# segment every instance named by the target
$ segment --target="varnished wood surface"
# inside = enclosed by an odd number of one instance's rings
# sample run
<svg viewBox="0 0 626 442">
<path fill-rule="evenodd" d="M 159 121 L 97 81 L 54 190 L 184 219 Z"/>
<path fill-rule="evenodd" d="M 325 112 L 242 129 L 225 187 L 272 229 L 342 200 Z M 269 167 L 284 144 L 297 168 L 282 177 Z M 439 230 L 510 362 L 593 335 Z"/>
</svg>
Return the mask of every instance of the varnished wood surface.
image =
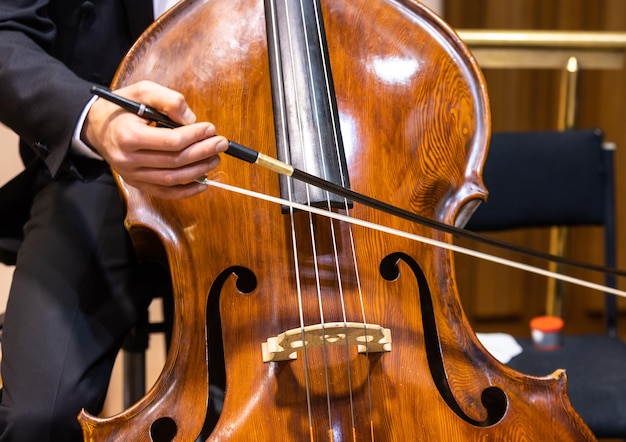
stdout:
<svg viewBox="0 0 626 442">
<path fill-rule="evenodd" d="M 333 242 L 330 221 L 301 212 L 286 218 L 277 206 L 214 189 L 185 201 L 161 201 L 119 182 L 129 207 L 127 224 L 141 251 L 151 235 L 163 243 L 172 270 L 176 310 L 172 345 L 163 373 L 147 396 L 130 409 L 108 420 L 82 415 L 80 419 L 88 441 L 120 440 L 149 441 L 152 424 L 166 418 L 177 426 L 175 440 L 248 441 L 326 441 L 594 440 L 566 398 L 563 372 L 544 378 L 529 378 L 502 366 L 483 350 L 471 330 L 460 306 L 450 252 L 359 228 L 332 223 L 338 238 Z M 408 1 L 323 1 L 329 49 L 352 189 L 426 216 L 452 224 L 465 204 L 484 195 L 480 174 L 488 141 L 490 117 L 482 76 L 464 46 L 445 24 L 424 12 L 417 3 Z M 117 75 L 116 86 L 150 78 L 184 92 L 198 118 L 213 121 L 223 135 L 272 156 L 275 144 L 262 1 L 254 0 L 186 1 L 146 34 Z M 378 324 L 391 330 L 392 351 L 366 355 L 338 347 L 308 350 L 293 361 L 263 363 L 260 343 L 300 324 L 345 320 Z M 218 295 L 226 350 L 227 390 L 223 413 L 212 434 L 202 434 L 207 402 L 206 318 L 209 305 Z M 277 176 L 226 157 L 210 179 L 277 196 Z M 351 215 L 430 237 L 428 230 L 357 205 Z M 490 420 L 482 401 L 500 403 Z M 323 299 L 323 320 L 317 299 Z M 310 232 L 315 232 L 315 256 Z"/>
</svg>

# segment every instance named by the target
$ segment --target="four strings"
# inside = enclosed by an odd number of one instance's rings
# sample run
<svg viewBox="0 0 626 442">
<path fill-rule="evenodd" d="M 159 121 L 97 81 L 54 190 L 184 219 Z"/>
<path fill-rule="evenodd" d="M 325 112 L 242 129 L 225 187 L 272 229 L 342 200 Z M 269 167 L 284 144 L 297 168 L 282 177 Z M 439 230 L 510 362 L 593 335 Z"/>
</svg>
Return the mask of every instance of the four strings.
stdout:
<svg viewBox="0 0 626 442">
<path fill-rule="evenodd" d="M 316 84 L 313 80 L 312 55 L 310 51 L 312 47 L 324 48 L 323 25 L 319 2 L 313 1 L 316 34 L 312 37 L 307 33 L 305 9 L 302 0 L 300 0 L 300 20 L 295 22 L 302 23 L 305 41 L 303 46 L 306 52 L 306 60 L 311 93 L 309 97 L 313 100 L 312 107 L 313 111 L 317 112 L 319 104 L 315 101 L 316 93 Z M 302 288 L 300 278 L 297 237 L 295 229 L 294 206 L 289 204 L 292 233 L 292 239 L 297 286 L 300 323 L 302 332 L 303 352 L 303 360 L 307 390 L 307 398 L 309 413 L 309 423 L 311 430 L 311 439 L 313 424 L 312 420 L 311 397 L 309 382 L 309 372 L 306 355 L 307 351 L 304 330 L 305 325 Z M 325 317 L 322 287 L 318 257 L 315 225 L 313 212 L 308 211 L 308 218 L 311 246 L 316 285 L 317 299 L 322 335 L 325 335 L 324 328 L 326 321 Z M 345 305 L 343 284 L 341 276 L 340 261 L 336 234 L 333 220 L 329 217 L 328 224 L 332 245 L 332 250 L 338 294 L 340 300 L 343 323 L 347 326 L 348 320 Z M 333 428 L 331 405 L 331 390 L 328 357 L 328 349 L 324 338 L 322 352 L 324 360 L 324 372 L 325 376 L 328 418 L 329 423 L 328 430 L 331 441 Z M 356 280 L 363 325 L 366 326 L 365 312 L 351 224 L 348 224 L 349 241 Z M 352 390 L 352 383 L 348 340 L 345 344 L 346 359 L 346 367 L 353 435 L 355 435 L 356 428 Z M 322 66 L 324 78 L 325 92 L 329 103 L 333 102 L 334 92 L 330 89 L 331 79 L 330 67 L 329 61 L 325 59 L 325 53 L 322 49 Z M 297 56 L 291 44 L 296 38 L 292 32 L 290 15 L 299 11 L 290 11 L 290 0 L 285 0 L 283 7 L 286 12 L 288 37 L 292 63 Z M 334 118 L 335 114 L 331 110 L 330 114 L 333 118 L 331 122 L 336 158 L 340 158 L 341 153 L 339 147 L 339 122 Z M 324 144 L 320 130 L 320 125 L 317 125 L 317 145 L 320 150 Z M 330 194 L 325 191 L 327 212 L 331 212 Z M 347 183 L 345 179 L 346 171 L 340 170 L 341 183 L 342 187 L 346 187 Z M 322 171 L 326 171 L 326 156 L 322 153 L 320 157 L 322 164 Z M 312 206 L 308 184 L 306 185 L 307 206 Z M 372 411 L 371 393 L 368 387 L 370 422 Z M 290 203 L 292 203 L 291 177 L 288 181 Z M 302 150 L 308 147 L 303 138 L 298 143 Z M 302 121 L 301 110 L 297 106 L 295 110 L 298 115 L 298 122 Z M 349 213 L 348 201 L 343 197 L 344 210 Z M 272 19 L 276 21 L 276 11 L 272 10 Z M 282 143 L 286 149 L 289 145 L 289 139 Z M 367 385 L 370 385 L 369 369 L 367 371 Z M 296 75 L 297 69 L 292 66 L 291 74 Z M 284 106 L 279 106 L 281 113 L 285 112 Z M 303 92 L 295 88 L 294 93 L 298 94 Z M 287 135 L 286 127 L 280 132 Z M 302 158 L 306 161 L 307 155 L 302 154 Z M 320 116 L 316 113 L 314 117 L 319 120 Z M 310 41 L 309 38 L 314 38 L 318 41 Z M 280 122 L 284 123 L 285 119 L 281 117 Z M 281 66 L 277 59 L 276 66 Z M 341 161 L 337 160 L 340 169 Z M 296 103 L 300 103 L 300 99 L 296 99 Z M 328 179 L 326 175 L 322 178 Z"/>
<path fill-rule="evenodd" d="M 324 335 L 325 316 L 316 241 L 315 214 L 328 217 L 339 297 L 341 301 L 343 323 L 347 325 L 348 320 L 345 307 L 342 277 L 337 240 L 333 219 L 337 219 L 348 223 L 348 233 L 363 323 L 366 328 L 365 309 L 358 268 L 352 228 L 352 223 L 475 257 L 593 289 L 620 296 L 626 296 L 626 292 L 517 262 L 505 259 L 446 243 L 350 218 L 347 198 L 343 198 L 344 209 L 347 216 L 332 212 L 330 197 L 326 190 L 326 211 L 312 207 L 308 184 L 306 188 L 307 204 L 300 204 L 293 201 L 292 177 L 287 180 L 289 201 L 206 180 L 207 184 L 287 206 L 289 210 L 295 274 L 296 279 L 300 326 L 302 331 L 302 352 L 311 438 L 313 441 L 313 422 L 305 330 L 305 317 L 298 251 L 298 240 L 296 229 L 295 210 L 307 211 L 320 321 Z M 313 78 L 311 47 L 324 47 L 322 19 L 318 1 L 313 1 L 318 42 L 311 42 L 305 28 L 303 34 L 305 39 L 304 46 L 308 65 L 309 79 Z M 326 342 L 324 339 L 323 350 L 330 440 L 333 440 L 332 434 L 333 428 Z M 356 437 L 355 413 L 352 391 L 348 343 L 346 340 L 346 353 L 347 377 L 349 386 L 353 437 Z M 286 12 L 288 39 L 292 62 L 297 55 L 291 45 L 295 38 L 292 32 L 289 8 L 290 4 L 289 0 L 284 0 L 283 8 Z M 326 89 L 325 93 L 332 104 L 334 95 L 330 87 L 330 63 L 324 58 L 322 63 Z M 282 127 L 280 133 L 284 136 L 289 133 L 286 123 L 286 104 L 280 100 L 277 111 L 281 114 L 277 121 Z M 333 118 L 332 125 L 337 158 L 341 153 L 339 149 L 339 122 Z M 275 31 L 277 27 L 277 15 L 275 2 L 270 0 L 271 22 Z M 369 404 L 370 422 L 373 422 L 372 416 L 373 410 L 371 394 L 369 370 L 367 370 L 367 380 Z M 306 29 L 306 19 L 302 0 L 300 1 L 301 22 Z M 317 126 L 318 145 L 321 150 L 323 143 L 322 137 Z M 347 188 L 345 179 L 346 171 L 341 170 L 342 187 Z M 303 138 L 297 143 L 303 149 L 309 147 Z M 286 150 L 289 145 L 289 138 L 284 138 L 282 144 Z M 281 64 L 279 59 L 272 61 L 280 72 Z M 294 87 L 293 93 L 298 94 L 303 92 Z M 322 162 L 327 160 L 326 155 L 320 154 Z M 297 69 L 292 67 L 291 75 L 296 75 Z M 314 90 L 316 86 L 312 80 L 309 87 Z M 300 116 L 302 110 L 296 107 L 295 112 Z M 312 107 L 316 112 L 318 108 L 314 102 Z M 316 94 L 312 92 L 311 99 L 315 100 Z M 275 47 L 279 48 L 279 42 L 274 41 Z M 289 154 L 285 152 L 284 157 L 289 159 Z M 271 34 L 276 38 L 278 31 Z M 307 155 L 301 155 L 306 162 Z M 322 171 L 327 171 L 323 164 Z M 326 175 L 322 179 L 329 180 Z M 280 92 L 281 100 L 284 95 Z M 340 169 L 342 164 L 338 161 Z M 321 51 L 323 58 L 325 53 Z"/>
<path fill-rule="evenodd" d="M 499 257 L 376 224 L 333 212 L 330 199 L 330 192 L 343 196 L 343 209 L 349 215 L 349 207 L 346 195 L 357 196 L 356 200 L 370 206 L 435 229 L 462 237 L 472 238 L 494 246 L 545 259 L 609 274 L 624 276 L 622 271 L 556 259 L 552 256 L 512 247 L 508 244 L 494 241 L 485 241 L 482 236 L 454 227 L 446 225 L 441 226 L 436 222 L 423 221 L 419 216 L 405 213 L 400 209 L 392 208 L 390 212 L 387 204 L 369 199 L 348 189 L 345 170 L 341 170 L 343 163 L 338 161 L 342 181 L 341 186 L 329 183 L 327 175 L 320 179 L 292 168 L 287 181 L 289 201 L 209 180 L 205 178 L 196 180 L 208 185 L 285 206 L 289 208 L 294 259 L 294 269 L 299 309 L 299 317 L 302 334 L 302 342 L 306 343 L 303 292 L 301 281 L 295 211 L 308 212 L 309 227 L 315 274 L 319 313 L 322 327 L 324 323 L 323 295 L 317 253 L 315 224 L 313 215 L 318 215 L 329 219 L 329 228 L 332 240 L 336 276 L 343 317 L 343 323 L 347 327 L 348 320 L 345 307 L 342 277 L 334 220 L 347 223 L 350 248 L 351 252 L 363 326 L 366 332 L 365 310 L 356 256 L 352 224 L 405 238 L 499 264 L 619 296 L 626 297 L 626 292 L 624 291 Z M 313 207 L 309 195 L 309 186 L 305 186 L 308 204 L 301 204 L 292 200 L 293 191 L 291 179 L 298 179 L 325 190 L 327 208 L 324 210 Z M 166 116 L 144 106 L 113 94 L 108 90 L 91 88 L 93 93 L 111 101 L 134 113 L 142 108 L 150 110 L 151 114 L 146 116 L 166 127 L 179 127 Z M 280 89 L 276 120 L 282 129 L 283 139 L 282 146 L 287 149 L 289 140 L 287 128 L 287 107 L 284 100 L 284 91 L 281 82 L 275 86 Z M 303 346 L 303 353 L 308 411 L 312 440 L 313 434 L 312 409 L 306 346 Z M 325 77 L 325 93 L 330 103 L 333 103 L 334 94 L 331 87 L 329 60 L 323 59 L 323 73 Z M 318 44 L 324 47 L 321 12 L 319 8 L 319 2 L 313 1 Z M 335 153 L 338 158 L 341 154 L 339 147 L 340 143 L 339 124 L 331 111 Z M 326 364 L 326 385 L 329 420 L 329 434 L 331 438 L 333 429 L 330 396 L 328 365 Z M 275 31 L 277 27 L 277 16 L 275 0 L 267 0 L 271 11 L 269 24 Z M 313 79 L 309 49 L 313 43 L 307 40 L 304 45 L 306 52 L 312 89 L 316 87 Z M 372 422 L 372 404 L 369 371 L 367 369 L 367 387 L 370 410 L 370 422 Z M 355 424 L 352 389 L 350 384 L 350 399 L 354 438 Z M 245 157 L 235 156 L 250 162 L 251 153 L 258 154 L 242 146 L 238 147 L 247 150 Z M 300 0 L 301 23 L 306 26 L 302 1 Z M 289 20 L 287 24 L 288 42 L 292 43 L 291 28 Z M 272 61 L 277 69 L 281 71 L 279 55 Z M 283 164 L 277 169 L 269 168 L 284 175 L 283 167 L 289 165 Z M 312 144 L 300 139 L 298 144 L 303 148 Z M 318 133 L 318 145 L 321 150 L 323 144 L 321 134 Z M 284 8 L 288 11 L 289 5 L 288 0 L 284 0 Z M 349 361 L 348 363 L 348 382 L 351 383 Z M 290 47 L 292 64 L 294 57 L 294 49 Z M 327 352 L 325 339 L 323 341 L 325 358 Z M 322 162 L 328 160 L 323 153 L 320 157 Z M 291 69 L 292 75 L 296 76 L 296 69 Z M 301 93 L 296 86 L 292 92 Z M 301 110 L 296 106 L 295 112 L 299 114 Z M 278 33 L 272 32 L 275 40 Z M 346 340 L 346 351 L 348 354 L 348 344 Z M 274 41 L 274 45 L 278 48 L 278 42 Z M 315 99 L 316 93 L 309 97 Z M 326 167 L 322 167 L 325 176 Z M 285 159 L 290 156 L 285 152 Z M 305 38 L 309 38 L 305 30 Z M 326 54 L 322 50 L 322 58 Z"/>
</svg>

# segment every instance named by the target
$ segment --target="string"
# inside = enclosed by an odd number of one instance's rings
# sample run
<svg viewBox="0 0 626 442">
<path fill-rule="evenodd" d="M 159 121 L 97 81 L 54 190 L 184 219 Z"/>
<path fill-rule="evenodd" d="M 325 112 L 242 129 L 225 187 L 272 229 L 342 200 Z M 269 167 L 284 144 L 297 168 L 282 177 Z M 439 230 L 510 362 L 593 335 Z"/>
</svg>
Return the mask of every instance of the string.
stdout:
<svg viewBox="0 0 626 442">
<path fill-rule="evenodd" d="M 312 213 L 308 212 L 308 217 L 311 247 L 313 258 L 313 262 L 315 273 L 316 291 L 322 336 L 325 336 L 325 318 L 323 306 L 316 239 Z M 328 369 L 329 365 L 328 360 L 328 347 L 325 339 L 322 339 L 322 354 L 324 362 L 324 378 L 326 393 L 326 402 L 329 426 L 329 433 L 333 426 L 333 418 L 331 406 L 330 383 Z M 302 1 L 300 1 L 300 22 L 302 25 L 302 32 L 305 40 L 304 45 L 306 56 L 309 75 L 306 77 L 312 80 L 310 45 L 307 39 L 307 33 Z M 299 133 L 301 137 L 299 145 L 301 148 L 301 156 L 305 171 L 307 168 L 307 155 L 304 154 L 302 146 L 306 145 L 303 138 L 304 135 L 302 126 L 300 126 Z M 308 184 L 305 188 L 308 205 L 312 205 Z M 301 114 L 299 97 L 296 97 L 297 109 L 298 114 Z M 315 101 L 315 93 L 308 95 Z M 302 117 L 296 119 L 300 125 L 302 121 Z M 310 86 L 314 91 L 314 84 L 311 80 Z M 294 93 L 298 94 L 299 90 L 296 86 Z M 293 39 L 291 34 L 289 38 L 290 44 Z M 317 109 L 315 102 L 311 108 Z M 296 70 L 292 68 L 292 72 L 295 76 Z M 293 53 L 290 60 L 294 59 Z M 318 132 L 318 141 L 320 137 Z M 303 345 L 306 346 L 306 340 Z"/>
<path fill-rule="evenodd" d="M 333 212 L 329 212 L 321 209 L 287 201 L 277 197 L 210 180 L 206 178 L 200 181 L 204 184 L 277 204 L 285 204 L 296 210 L 308 211 L 319 215 L 328 217 L 356 225 L 390 234 L 455 252 L 518 269 L 528 272 L 556 279 L 576 285 L 626 298 L 626 291 L 583 280 L 579 278 L 568 276 L 504 258 L 470 249 L 464 247 L 392 228 L 367 221 Z"/>
<path fill-rule="evenodd" d="M 324 178 L 328 180 L 326 162 L 326 156 L 322 150 L 325 144 L 320 122 L 322 118 L 319 112 L 321 106 L 317 101 L 316 85 L 313 66 L 313 55 L 310 48 L 315 47 L 309 39 L 309 34 L 307 30 L 307 19 L 304 4 L 300 1 L 301 22 L 303 27 L 304 43 L 311 90 L 312 109 L 318 122 L 316 126 L 319 154 L 322 165 L 321 169 L 324 174 Z M 341 170 L 341 161 L 339 161 L 339 143 L 338 126 L 332 108 L 333 93 L 330 89 L 330 80 L 329 64 L 325 57 L 323 35 L 323 29 L 320 19 L 321 14 L 318 2 L 312 1 L 315 22 L 317 45 L 321 59 L 322 69 L 324 76 L 325 93 L 330 107 L 329 112 L 337 162 Z M 341 307 L 343 323 L 347 328 L 347 321 L 345 305 L 343 283 L 337 244 L 337 238 L 332 218 L 328 219 L 333 253 L 338 291 Z M 325 325 L 324 314 L 324 304 L 322 300 L 321 285 L 319 279 L 317 257 L 317 243 L 313 226 L 312 215 L 309 211 L 309 221 L 311 228 L 311 239 L 315 265 L 318 294 L 318 305 L 320 312 L 320 321 L 323 334 Z M 329 421 L 329 433 L 332 440 L 332 420 L 330 386 L 328 374 L 328 365 L 326 339 L 323 346 L 327 402 Z M 345 343 L 347 377 L 352 427 L 355 428 L 355 422 L 349 352 L 349 342 Z M 327 210 L 331 210 L 331 200 L 329 191 L 324 191 Z M 344 171 L 340 170 L 341 184 L 345 187 Z M 310 207 L 309 191 L 306 185 L 307 197 Z M 307 156 L 302 152 L 303 161 L 307 162 Z M 300 145 L 303 150 L 306 143 L 301 141 Z M 348 205 L 344 197 L 344 206 Z"/>
<path fill-rule="evenodd" d="M 298 254 L 297 239 L 295 224 L 294 209 L 290 204 L 286 204 L 289 208 L 289 212 L 291 231 L 292 250 L 294 261 L 294 272 L 295 278 L 299 320 L 302 333 L 302 342 L 306 343 L 304 328 L 303 298 Z M 276 47 L 274 65 L 278 74 L 277 78 L 283 78 L 282 67 L 280 61 L 280 46 L 277 39 L 279 35 L 278 29 L 276 8 L 275 1 L 269 1 L 271 11 L 270 14 L 274 49 Z M 313 441 L 313 418 L 307 354 L 306 345 L 303 345 L 302 353 L 303 361 L 308 420 L 309 420 L 310 437 Z M 279 123 L 282 127 L 280 133 L 284 135 L 282 145 L 286 150 L 288 145 L 286 115 L 286 105 L 284 101 L 285 96 L 282 81 L 276 81 L 276 87 L 280 88 L 280 93 L 276 94 L 280 100 L 277 106 L 279 114 Z M 293 195 L 292 183 L 292 179 L 287 179 L 288 197 L 291 199 Z M 284 152 L 285 158 L 288 158 L 287 152 Z"/>
<path fill-rule="evenodd" d="M 298 132 L 300 139 L 298 145 L 302 148 L 301 155 L 304 169 L 307 170 L 307 156 L 303 149 L 306 144 L 303 123 L 307 111 L 300 108 L 301 98 L 296 76 L 299 71 L 295 65 L 295 61 L 300 53 L 294 49 L 293 43 L 298 41 L 293 34 L 291 24 L 291 14 L 289 10 L 289 2 L 286 0 L 284 4 L 291 64 L 292 84 L 295 86 L 292 91 L 295 96 L 295 111 L 297 116 Z M 313 214 L 308 211 L 308 220 L 316 286 L 316 291 L 322 336 L 325 336 L 325 317 L 322 299 L 322 294 L 315 227 L 313 221 Z M 312 66 L 311 45 L 308 39 L 307 26 L 303 2 L 300 0 L 300 22 L 302 26 L 301 31 L 304 39 L 303 43 L 308 72 L 309 86 L 312 92 L 307 97 L 313 100 L 312 108 L 316 113 L 319 107 L 316 102 L 315 84 Z M 326 402 L 328 417 L 328 431 L 332 441 L 333 417 L 331 406 L 331 400 L 327 341 L 323 339 L 322 355 L 324 362 L 324 375 L 326 391 Z M 305 190 L 307 205 L 311 205 L 310 187 L 306 185 Z M 318 145 L 321 149 L 322 144 L 319 123 L 317 129 Z M 332 235 L 333 243 L 337 244 L 331 220 L 330 224 Z M 303 339 L 303 352 L 306 352 L 306 339 Z M 336 246 L 334 246 L 335 260 L 338 264 Z M 328 208 L 330 208 L 330 199 L 326 191 Z M 320 121 L 320 115 L 315 113 L 316 121 Z M 297 245 L 294 240 L 293 247 L 297 250 Z M 304 310 L 300 300 L 299 309 Z M 322 162 L 326 156 L 320 155 Z M 290 212 L 293 217 L 293 209 L 290 207 Z M 284 143 L 286 149 L 288 144 Z M 300 326 L 303 327 L 303 321 Z M 325 171 L 325 167 L 321 169 Z"/>
<path fill-rule="evenodd" d="M 334 140 L 335 156 L 342 187 L 348 187 L 346 180 L 347 171 L 343 170 L 342 153 L 340 146 L 342 138 L 340 134 L 339 123 L 336 119 L 336 115 L 333 111 L 333 105 L 335 98 L 334 91 L 331 87 L 332 81 L 332 74 L 330 68 L 330 62 L 326 57 L 326 52 L 321 49 L 322 64 L 326 90 L 327 101 L 330 108 L 329 112 Z M 367 324 L 356 251 L 352 229 L 352 224 L 348 224 L 348 233 L 350 249 L 352 256 L 352 262 L 355 274 L 359 303 L 361 310 L 361 321 L 366 331 Z M 336 264 L 336 271 L 340 294 L 344 327 L 347 328 L 347 318 L 346 314 L 342 280 L 336 242 L 334 226 L 331 219 L 330 224 L 332 231 L 333 242 Z M 356 441 L 356 426 L 349 352 L 349 343 L 347 339 L 345 345 L 348 385 L 353 435 Z M 323 20 L 319 1 L 313 1 L 318 41 L 319 48 L 326 48 L 323 32 Z M 371 381 L 369 368 L 366 372 L 370 422 L 372 422 L 373 408 L 371 393 Z M 343 202 L 345 213 L 350 214 L 348 201 L 344 196 Z M 330 194 L 327 190 L 327 210 L 331 212 Z M 365 346 L 366 350 L 365 354 L 367 363 L 369 363 L 368 343 L 366 341 Z M 325 161 L 326 156 L 322 154 L 321 159 Z M 326 166 L 321 169 L 326 173 Z"/>
</svg>

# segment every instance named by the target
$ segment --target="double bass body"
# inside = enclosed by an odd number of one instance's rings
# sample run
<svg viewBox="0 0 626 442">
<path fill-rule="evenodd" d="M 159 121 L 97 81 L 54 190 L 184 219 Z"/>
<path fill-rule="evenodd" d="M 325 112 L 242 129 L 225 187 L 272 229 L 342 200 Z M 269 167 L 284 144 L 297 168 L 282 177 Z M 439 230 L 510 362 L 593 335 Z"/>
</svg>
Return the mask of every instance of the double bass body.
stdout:
<svg viewBox="0 0 626 442">
<path fill-rule="evenodd" d="M 563 372 L 542 379 L 524 376 L 497 363 L 478 343 L 463 313 L 455 285 L 453 256 L 449 251 L 215 187 L 189 200 L 167 202 L 139 192 L 119 179 L 128 207 L 127 225 L 141 254 L 154 255 L 155 248 L 164 253 L 172 273 L 176 321 L 166 364 L 154 387 L 135 406 L 107 420 L 83 414 L 79 417 L 87 440 L 180 441 L 327 441 L 592 440 L 592 436 L 566 398 Z M 324 31 L 316 42 L 285 41 L 296 29 L 286 15 L 301 3 L 291 0 L 193 0 L 181 2 L 143 35 L 117 72 L 114 88 L 147 78 L 183 92 L 198 118 L 214 122 L 222 135 L 273 157 L 281 155 L 342 179 L 355 191 L 436 220 L 455 224 L 476 201 L 485 198 L 480 172 L 487 152 L 490 120 L 484 82 L 474 60 L 454 32 L 414 0 L 327 0 L 303 2 L 320 10 Z M 263 169 L 226 156 L 210 180 L 289 200 L 294 185 Z M 226 376 L 226 393 L 222 413 L 215 428 L 208 411 L 210 359 L 210 314 L 219 307 Z M 331 211 L 415 234 L 450 242 L 449 236 L 363 206 L 332 201 Z M 331 66 L 332 77 L 320 82 L 331 94 L 301 96 L 300 67 L 310 63 L 299 51 L 285 55 L 286 47 L 317 47 L 322 67 Z M 307 85 L 318 80 L 318 68 L 310 70 Z M 322 149 L 311 161 L 306 152 Z M 310 198 L 306 189 L 293 198 Z M 323 191 L 317 205 L 325 205 Z"/>
</svg>

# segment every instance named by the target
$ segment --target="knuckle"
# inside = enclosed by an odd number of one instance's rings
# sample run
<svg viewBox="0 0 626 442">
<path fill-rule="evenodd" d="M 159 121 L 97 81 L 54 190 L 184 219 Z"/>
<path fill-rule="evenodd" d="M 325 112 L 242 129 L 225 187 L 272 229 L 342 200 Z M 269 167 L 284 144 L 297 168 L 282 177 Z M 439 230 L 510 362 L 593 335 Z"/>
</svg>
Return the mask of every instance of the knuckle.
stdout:
<svg viewBox="0 0 626 442">
<path fill-rule="evenodd" d="M 163 147 L 170 151 L 176 151 L 180 150 L 183 143 L 182 136 L 178 132 L 174 131 L 170 131 L 167 135 L 161 139 L 161 144 L 162 142 Z"/>
<path fill-rule="evenodd" d="M 172 187 L 178 184 L 176 179 L 175 178 L 174 174 L 167 172 L 165 172 L 161 178 L 162 182 L 163 185 L 167 187 Z"/>
<path fill-rule="evenodd" d="M 150 81 L 146 80 L 141 80 L 135 84 L 136 89 L 139 95 L 142 96 L 149 93 L 152 89 L 152 84 Z"/>
<path fill-rule="evenodd" d="M 127 131 L 123 131 L 117 134 L 117 138 L 118 144 L 123 149 L 127 148 L 133 145 L 136 139 L 136 137 L 133 132 L 129 130 Z"/>
</svg>

